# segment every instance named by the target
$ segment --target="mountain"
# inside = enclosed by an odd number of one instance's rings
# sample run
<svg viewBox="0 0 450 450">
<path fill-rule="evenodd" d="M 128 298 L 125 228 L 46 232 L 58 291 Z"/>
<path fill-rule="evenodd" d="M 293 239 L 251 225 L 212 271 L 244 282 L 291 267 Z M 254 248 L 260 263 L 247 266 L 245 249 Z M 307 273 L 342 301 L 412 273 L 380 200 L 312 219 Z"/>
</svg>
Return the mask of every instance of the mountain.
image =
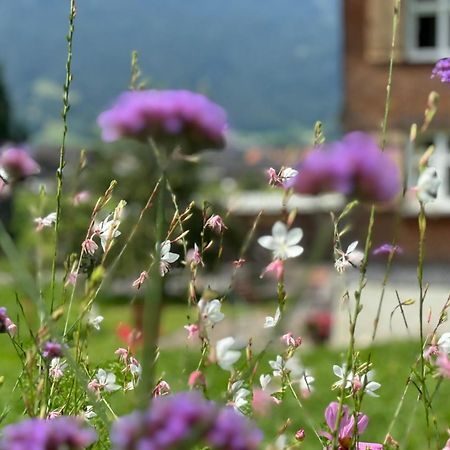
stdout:
<svg viewBox="0 0 450 450">
<path fill-rule="evenodd" d="M 128 85 L 130 76 L 130 56 L 133 49 L 138 50 L 141 69 L 154 87 L 184 88 L 202 91 L 227 109 L 232 128 L 245 133 L 281 133 L 288 130 L 311 128 L 316 120 L 323 120 L 329 130 L 337 127 L 340 99 L 340 2 L 324 0 L 89 0 L 77 2 L 74 44 L 71 125 L 71 132 L 86 137 L 96 135 L 95 117 Z M 60 128 L 61 93 L 66 59 L 66 40 L 69 0 L 6 0 L 0 3 L 0 59 L 16 116 L 27 124 L 37 141 L 51 140 Z"/>
</svg>

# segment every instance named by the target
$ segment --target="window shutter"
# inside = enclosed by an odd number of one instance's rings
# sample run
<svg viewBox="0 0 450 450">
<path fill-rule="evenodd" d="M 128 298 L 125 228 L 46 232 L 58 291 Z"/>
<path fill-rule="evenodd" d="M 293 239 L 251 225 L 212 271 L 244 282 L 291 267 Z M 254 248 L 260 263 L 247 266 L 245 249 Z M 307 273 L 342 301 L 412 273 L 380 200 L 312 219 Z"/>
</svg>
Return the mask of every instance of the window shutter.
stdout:
<svg viewBox="0 0 450 450">
<path fill-rule="evenodd" d="M 376 63 L 389 63 L 392 38 L 392 27 L 393 21 L 395 0 L 366 0 L 365 30 L 364 34 L 365 40 L 365 45 L 364 49 L 365 57 L 369 62 Z M 403 56 L 404 38 L 404 24 L 403 15 L 404 11 L 402 8 L 401 12 L 399 25 L 397 29 L 396 46 L 394 54 L 397 62 L 401 60 Z"/>
</svg>

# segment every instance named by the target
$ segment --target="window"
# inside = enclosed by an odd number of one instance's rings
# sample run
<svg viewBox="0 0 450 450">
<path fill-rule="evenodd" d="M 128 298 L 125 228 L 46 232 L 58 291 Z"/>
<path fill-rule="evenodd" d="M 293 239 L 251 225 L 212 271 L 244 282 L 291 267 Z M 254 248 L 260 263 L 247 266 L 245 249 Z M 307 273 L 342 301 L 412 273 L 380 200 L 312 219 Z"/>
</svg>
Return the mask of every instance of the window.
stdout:
<svg viewBox="0 0 450 450">
<path fill-rule="evenodd" d="M 449 56 L 450 52 L 450 0 L 409 0 L 406 4 L 407 12 L 406 35 L 406 46 L 408 59 L 413 62 L 434 62 L 438 59 Z"/>
</svg>

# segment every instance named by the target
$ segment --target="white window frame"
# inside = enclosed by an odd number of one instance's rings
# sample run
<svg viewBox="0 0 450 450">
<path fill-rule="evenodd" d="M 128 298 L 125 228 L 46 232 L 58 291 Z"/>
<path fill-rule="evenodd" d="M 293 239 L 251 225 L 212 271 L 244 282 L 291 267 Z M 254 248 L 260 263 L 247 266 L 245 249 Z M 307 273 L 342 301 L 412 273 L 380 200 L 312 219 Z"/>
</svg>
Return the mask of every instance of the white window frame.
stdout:
<svg viewBox="0 0 450 450">
<path fill-rule="evenodd" d="M 406 3 L 406 24 L 405 28 L 406 34 L 406 54 L 407 58 L 410 62 L 425 63 L 436 62 L 438 59 L 450 56 L 450 0 L 408 0 Z M 417 46 L 418 25 L 417 16 L 427 13 L 436 15 L 436 46 L 431 48 L 422 48 Z"/>
</svg>

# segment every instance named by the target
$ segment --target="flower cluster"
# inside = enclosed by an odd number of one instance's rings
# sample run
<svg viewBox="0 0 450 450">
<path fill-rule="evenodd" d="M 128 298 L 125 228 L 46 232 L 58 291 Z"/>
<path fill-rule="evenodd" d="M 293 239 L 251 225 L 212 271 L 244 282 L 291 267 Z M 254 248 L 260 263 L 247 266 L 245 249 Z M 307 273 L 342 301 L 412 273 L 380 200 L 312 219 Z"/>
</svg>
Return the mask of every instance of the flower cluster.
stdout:
<svg viewBox="0 0 450 450">
<path fill-rule="evenodd" d="M 63 416 L 48 420 L 35 418 L 27 420 L 11 425 L 7 426 L 2 430 L 3 436 L 0 442 L 0 450 L 79 450 L 87 448 L 97 440 L 97 435 L 94 430 L 82 426 L 82 422 L 74 417 Z"/>
<path fill-rule="evenodd" d="M 121 95 L 111 109 L 104 112 L 98 117 L 98 123 L 102 130 L 102 136 L 105 141 L 115 141 L 122 137 L 131 137 L 141 140 L 151 137 L 157 142 L 172 148 L 180 144 L 185 153 L 192 153 L 204 149 L 222 149 L 225 145 L 226 113 L 220 106 L 212 102 L 203 95 L 183 90 L 148 90 L 126 92 Z"/>
<path fill-rule="evenodd" d="M 350 197 L 372 202 L 385 202 L 393 200 L 400 191 L 400 174 L 397 166 L 376 144 L 370 136 L 361 132 L 354 132 L 348 134 L 340 141 L 325 145 L 310 152 L 297 168 L 299 174 L 285 183 L 285 187 L 292 187 L 297 193 L 314 195 L 329 192 L 339 192 Z"/>
<path fill-rule="evenodd" d="M 10 333 L 8 334 L 13 335 L 15 334 L 17 330 L 17 326 L 13 323 L 7 314 L 7 312 L 6 308 L 2 307 L 0 307 L 0 333 Z"/>
<path fill-rule="evenodd" d="M 439 60 L 438 60 L 433 69 L 432 72 L 431 78 L 439 78 L 441 82 L 446 83 L 450 83 L 450 58 L 443 58 Z"/>
<path fill-rule="evenodd" d="M 257 449 L 262 437 L 261 433 L 244 417 L 230 408 L 220 409 L 215 403 L 206 400 L 197 392 L 191 392 L 155 398 L 147 412 L 137 412 L 121 418 L 114 424 L 111 434 L 112 448 L 116 450 L 134 450 L 148 448 L 162 450 L 176 448 L 186 448 L 199 442 L 205 441 L 216 449 L 239 450 L 248 450 Z"/>
</svg>

